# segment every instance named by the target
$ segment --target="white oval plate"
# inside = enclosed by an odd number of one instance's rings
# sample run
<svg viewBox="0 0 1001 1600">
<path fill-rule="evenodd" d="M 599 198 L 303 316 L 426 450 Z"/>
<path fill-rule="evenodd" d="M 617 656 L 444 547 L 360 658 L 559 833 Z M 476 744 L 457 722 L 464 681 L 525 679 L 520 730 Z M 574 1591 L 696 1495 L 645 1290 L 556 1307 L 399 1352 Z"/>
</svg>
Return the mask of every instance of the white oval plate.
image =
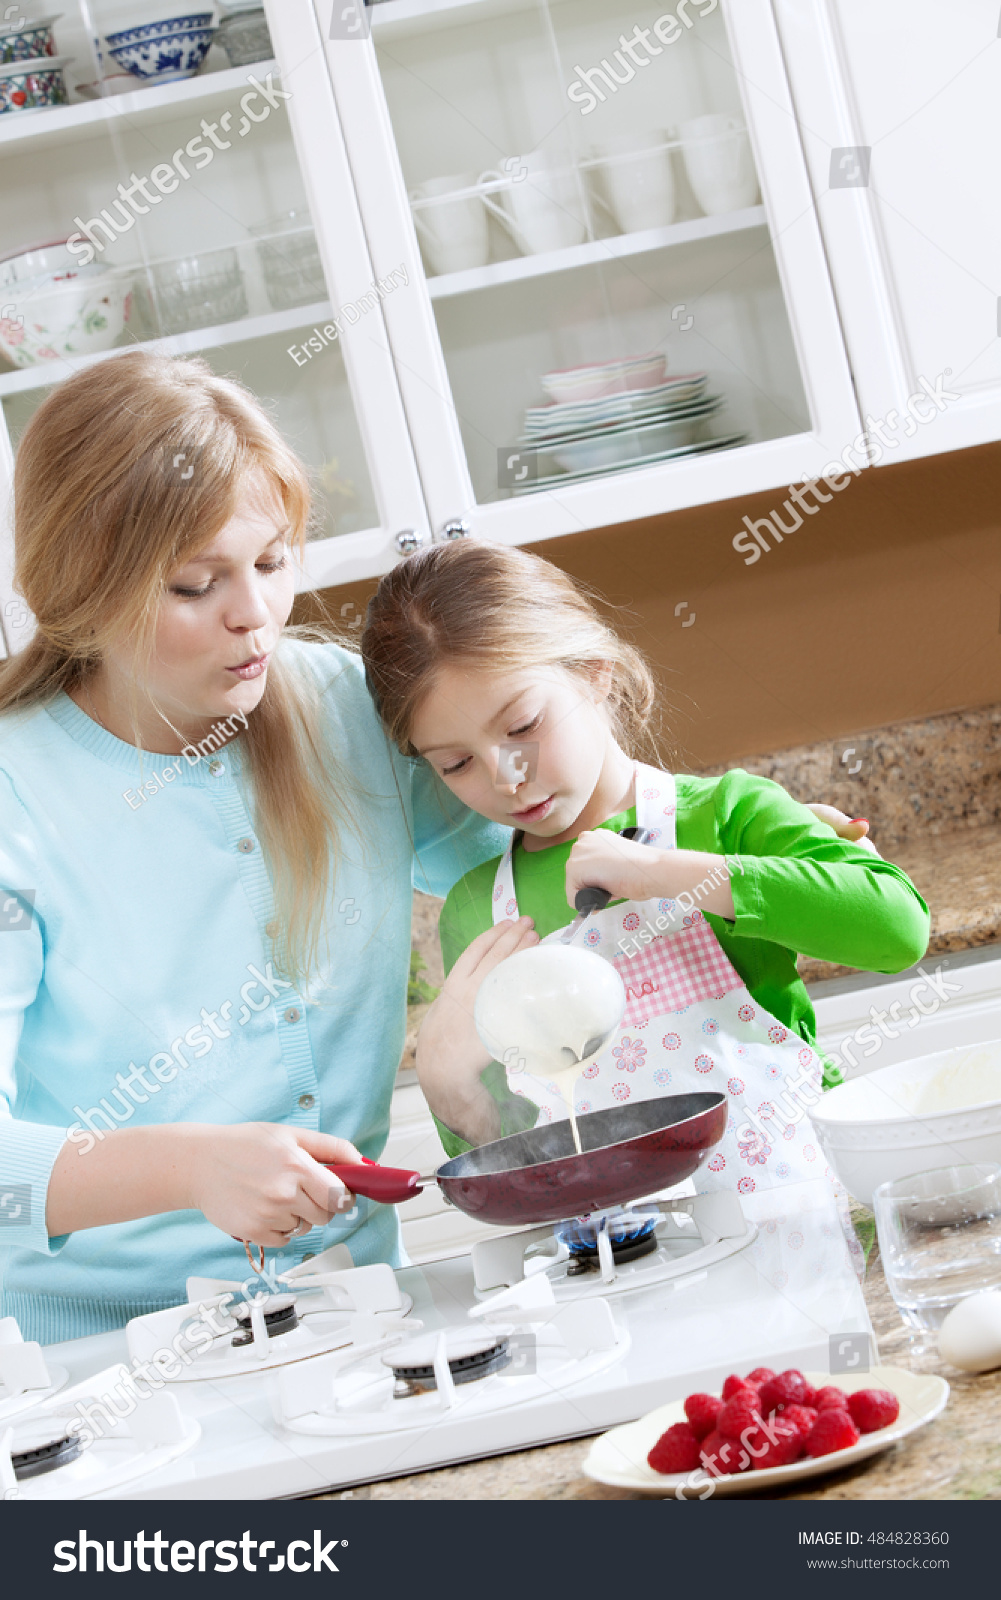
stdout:
<svg viewBox="0 0 1001 1600">
<path fill-rule="evenodd" d="M 809 1372 L 803 1374 L 814 1388 L 834 1384 L 850 1392 L 868 1387 L 891 1390 L 901 1403 L 896 1423 L 862 1437 L 856 1445 L 819 1458 L 804 1458 L 792 1464 L 712 1478 L 701 1468 L 693 1482 L 693 1473 L 659 1474 L 648 1465 L 647 1454 L 670 1425 L 686 1420 L 682 1399 L 660 1407 L 632 1423 L 619 1426 L 596 1438 L 582 1467 L 587 1477 L 612 1487 L 637 1490 L 656 1495 L 690 1498 L 706 1497 L 711 1483 L 713 1495 L 732 1495 L 770 1488 L 785 1488 L 802 1480 L 840 1469 L 878 1453 L 936 1418 L 946 1406 L 950 1385 L 935 1374 L 916 1374 L 892 1367 L 879 1367 L 865 1373 L 832 1377 L 829 1373 Z"/>
</svg>

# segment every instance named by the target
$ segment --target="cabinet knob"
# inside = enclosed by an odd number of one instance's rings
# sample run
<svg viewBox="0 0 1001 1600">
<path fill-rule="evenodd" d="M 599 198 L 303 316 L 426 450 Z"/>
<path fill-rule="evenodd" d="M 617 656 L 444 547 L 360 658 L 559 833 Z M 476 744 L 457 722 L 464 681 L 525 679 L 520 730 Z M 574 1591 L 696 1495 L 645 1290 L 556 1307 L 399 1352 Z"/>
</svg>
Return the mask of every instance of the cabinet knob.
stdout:
<svg viewBox="0 0 1001 1600">
<path fill-rule="evenodd" d="M 412 529 L 405 529 L 397 534 L 395 540 L 397 547 L 403 555 L 409 555 L 427 542 L 427 535 Z"/>
<path fill-rule="evenodd" d="M 462 518 L 456 518 L 443 524 L 438 535 L 439 542 L 445 542 L 469 536 L 471 532 L 471 526 L 469 520 Z"/>
</svg>

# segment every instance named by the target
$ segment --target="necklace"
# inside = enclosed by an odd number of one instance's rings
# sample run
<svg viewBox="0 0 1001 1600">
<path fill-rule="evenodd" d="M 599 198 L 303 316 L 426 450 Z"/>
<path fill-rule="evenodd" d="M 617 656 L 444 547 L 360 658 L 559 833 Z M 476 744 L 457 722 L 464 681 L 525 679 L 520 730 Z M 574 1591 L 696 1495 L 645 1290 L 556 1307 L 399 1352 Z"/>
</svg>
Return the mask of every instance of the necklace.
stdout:
<svg viewBox="0 0 1001 1600">
<path fill-rule="evenodd" d="M 97 711 L 86 683 L 82 682 L 81 687 L 94 718 L 106 732 L 111 733 Z M 158 707 L 154 707 L 181 743 L 182 749 L 188 743 L 166 716 Z"/>
<path fill-rule="evenodd" d="M 97 712 L 88 688 L 84 681 L 81 686 L 93 716 L 102 728 L 110 733 Z"/>
</svg>

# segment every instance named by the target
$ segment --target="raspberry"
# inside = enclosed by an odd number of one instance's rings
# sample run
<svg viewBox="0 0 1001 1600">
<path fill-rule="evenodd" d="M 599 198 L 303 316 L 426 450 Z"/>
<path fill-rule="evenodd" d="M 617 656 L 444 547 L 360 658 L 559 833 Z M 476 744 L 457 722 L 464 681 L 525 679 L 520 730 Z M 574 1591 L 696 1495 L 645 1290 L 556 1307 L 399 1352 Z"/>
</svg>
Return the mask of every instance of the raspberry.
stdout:
<svg viewBox="0 0 1001 1600">
<path fill-rule="evenodd" d="M 680 1473 L 692 1471 L 700 1466 L 700 1443 L 688 1422 L 674 1424 L 660 1437 L 647 1456 L 648 1463 L 656 1471 L 662 1473 Z"/>
<path fill-rule="evenodd" d="M 788 1369 L 763 1385 L 760 1392 L 762 1414 L 766 1415 L 772 1411 L 779 1410 L 786 1405 L 807 1403 L 807 1397 L 814 1392 L 797 1369 Z"/>
<path fill-rule="evenodd" d="M 811 1404 L 819 1411 L 830 1409 L 848 1409 L 848 1396 L 844 1390 L 835 1385 L 829 1385 L 823 1387 L 815 1392 L 815 1396 Z"/>
<path fill-rule="evenodd" d="M 724 1403 L 718 1397 L 702 1392 L 690 1394 L 684 1401 L 684 1410 L 697 1439 L 703 1439 L 716 1427 L 716 1419 Z"/>
<path fill-rule="evenodd" d="M 740 1390 L 723 1405 L 716 1419 L 716 1429 L 723 1438 L 738 1441 L 745 1430 L 755 1428 L 760 1424 L 759 1401 L 756 1391 Z"/>
<path fill-rule="evenodd" d="M 737 1442 L 725 1439 L 717 1432 L 713 1431 L 701 1443 L 701 1458 L 710 1474 L 717 1476 L 735 1474 L 744 1469 L 749 1461 L 748 1453 Z"/>
<path fill-rule="evenodd" d="M 793 1426 L 804 1443 L 812 1430 L 818 1414 L 814 1407 L 797 1404 L 793 1404 L 785 1407 L 779 1415 L 783 1423 L 787 1423 Z"/>
<path fill-rule="evenodd" d="M 803 1452 L 804 1437 L 794 1423 L 786 1421 L 784 1415 L 779 1415 L 762 1426 L 755 1438 L 748 1439 L 752 1448 L 752 1465 L 756 1470 L 786 1465 L 798 1459 Z"/>
<path fill-rule="evenodd" d="M 748 1374 L 745 1382 L 753 1385 L 759 1388 L 766 1382 L 773 1380 L 776 1376 L 773 1370 L 766 1367 L 758 1367 Z"/>
<path fill-rule="evenodd" d="M 859 1441 L 860 1434 L 848 1412 L 840 1409 L 826 1409 L 820 1413 L 805 1443 L 806 1454 L 814 1458 L 827 1455 L 851 1447 Z"/>
<path fill-rule="evenodd" d="M 725 1379 L 722 1388 L 722 1398 L 724 1402 L 729 1400 L 740 1391 L 751 1386 L 736 1374 L 732 1374 Z"/>
<path fill-rule="evenodd" d="M 896 1420 L 899 1414 L 899 1402 L 894 1394 L 888 1390 L 867 1389 L 857 1391 L 847 1397 L 848 1410 L 855 1425 L 864 1434 L 871 1433 L 889 1425 Z"/>
</svg>

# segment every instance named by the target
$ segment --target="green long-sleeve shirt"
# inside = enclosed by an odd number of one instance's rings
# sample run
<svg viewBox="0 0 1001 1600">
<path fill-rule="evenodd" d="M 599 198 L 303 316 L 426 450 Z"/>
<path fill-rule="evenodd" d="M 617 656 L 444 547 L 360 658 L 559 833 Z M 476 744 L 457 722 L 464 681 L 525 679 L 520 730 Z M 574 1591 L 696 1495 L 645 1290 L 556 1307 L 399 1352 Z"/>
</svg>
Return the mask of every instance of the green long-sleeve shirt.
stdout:
<svg viewBox="0 0 1001 1600">
<path fill-rule="evenodd" d="M 677 776 L 676 842 L 679 849 L 727 856 L 730 865 L 735 921 L 707 912 L 707 921 L 755 1001 L 813 1046 L 816 1016 L 796 967 L 796 954 L 866 970 L 893 974 L 913 964 L 926 952 L 930 922 L 928 906 L 902 870 L 860 846 L 843 840 L 774 781 L 736 769 L 720 777 Z M 532 916 L 540 938 L 567 924 L 574 915 L 565 894 L 565 865 L 572 846 L 568 843 L 530 852 L 516 845 L 513 864 L 519 912 Z M 492 924 L 492 895 L 497 858 L 473 869 L 451 888 L 442 910 L 439 932 L 446 973 L 473 939 Z M 503 1134 L 534 1125 L 538 1108 L 509 1090 L 503 1068 L 494 1062 L 482 1079 L 500 1107 Z M 470 1147 L 439 1122 L 445 1148 L 451 1156 Z M 634 808 L 600 824 L 617 832 L 636 823 Z M 833 1064 L 825 1063 L 824 1088 L 832 1087 L 842 1076 Z"/>
</svg>

